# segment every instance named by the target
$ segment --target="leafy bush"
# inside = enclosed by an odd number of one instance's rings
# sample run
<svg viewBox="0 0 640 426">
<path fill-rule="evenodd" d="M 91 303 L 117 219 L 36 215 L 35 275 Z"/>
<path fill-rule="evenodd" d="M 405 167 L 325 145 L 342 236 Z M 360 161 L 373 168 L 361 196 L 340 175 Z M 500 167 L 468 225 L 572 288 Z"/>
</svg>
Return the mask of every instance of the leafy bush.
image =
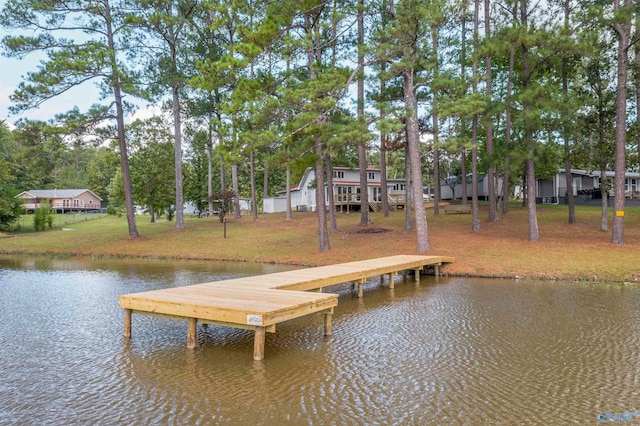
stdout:
<svg viewBox="0 0 640 426">
<path fill-rule="evenodd" d="M 46 226 L 48 213 L 47 215 L 48 209 L 41 207 L 40 207 L 35 210 L 34 215 L 34 230 L 37 232 L 44 231 Z"/>
<path fill-rule="evenodd" d="M 52 228 L 53 224 L 53 216 L 54 212 L 52 211 L 48 202 L 44 202 L 34 211 L 34 230 L 37 232 L 44 231 L 46 227 Z"/>
</svg>

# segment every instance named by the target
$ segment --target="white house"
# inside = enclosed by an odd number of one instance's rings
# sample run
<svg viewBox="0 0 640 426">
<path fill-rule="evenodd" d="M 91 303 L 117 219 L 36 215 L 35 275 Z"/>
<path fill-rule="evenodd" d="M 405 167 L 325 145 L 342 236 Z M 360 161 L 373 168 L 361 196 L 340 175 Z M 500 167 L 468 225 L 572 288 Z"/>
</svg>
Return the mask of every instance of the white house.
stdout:
<svg viewBox="0 0 640 426">
<path fill-rule="evenodd" d="M 346 167 L 334 167 L 332 182 L 335 207 L 344 210 L 360 209 L 360 177 L 359 170 Z M 310 167 L 306 169 L 298 185 L 291 188 L 291 208 L 296 211 L 316 211 L 315 169 Z M 370 166 L 367 170 L 367 186 L 370 209 L 376 209 L 381 202 L 381 170 Z M 406 185 L 404 179 L 387 179 L 387 190 L 390 206 L 403 207 L 405 203 L 405 189 Z M 282 212 L 286 211 L 286 190 L 280 190 L 277 197 L 268 197 L 263 200 L 263 213 L 269 213 Z M 327 188 L 325 184 L 325 198 L 328 206 Z"/>
</svg>

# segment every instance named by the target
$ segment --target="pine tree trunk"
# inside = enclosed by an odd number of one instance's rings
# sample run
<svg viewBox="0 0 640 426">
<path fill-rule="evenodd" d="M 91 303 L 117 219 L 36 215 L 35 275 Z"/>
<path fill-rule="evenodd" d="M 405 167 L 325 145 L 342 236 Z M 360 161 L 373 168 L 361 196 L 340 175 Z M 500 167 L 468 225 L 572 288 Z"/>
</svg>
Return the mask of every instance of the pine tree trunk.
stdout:
<svg viewBox="0 0 640 426">
<path fill-rule="evenodd" d="M 523 119 L 524 135 L 524 144 L 529 157 L 526 161 L 525 169 L 526 177 L 526 202 L 528 218 L 529 237 L 529 241 L 534 242 L 539 242 L 539 234 L 537 218 L 535 183 L 534 148 L 535 142 L 533 136 L 533 126 L 531 122 L 531 118 L 525 114 Z M 531 72 L 529 63 L 528 48 L 525 44 L 521 44 L 521 67 L 523 92 L 526 92 L 530 86 Z M 520 24 L 526 29 L 528 25 L 528 10 L 526 6 L 527 0 L 521 0 L 521 8 L 520 13 L 521 17 Z M 529 112 L 532 108 L 531 101 L 527 99 L 523 102 L 523 109 Z"/>
<path fill-rule="evenodd" d="M 316 163 L 315 167 L 316 183 L 316 209 L 318 217 L 319 241 L 319 250 L 322 252 L 330 250 L 326 216 L 326 206 L 324 189 L 325 187 L 322 148 L 321 140 L 317 137 L 314 146 L 314 150 L 316 154 Z"/>
<path fill-rule="evenodd" d="M 636 41 L 635 48 L 635 53 L 634 57 L 635 67 L 635 80 L 636 102 L 636 130 L 637 134 L 636 138 L 637 142 L 637 159 L 638 171 L 640 171 L 640 46 Z M 640 32 L 640 13 L 636 13 L 635 20 L 635 31 L 636 37 Z"/>
<path fill-rule="evenodd" d="M 269 168 L 267 164 L 264 165 L 263 176 L 263 200 L 268 197 L 269 177 Z"/>
<path fill-rule="evenodd" d="M 513 78 L 515 63 L 515 44 L 511 42 L 509 56 L 509 66 L 507 80 L 507 86 L 505 114 L 505 144 L 508 150 L 510 149 L 511 141 L 511 129 L 512 125 L 511 114 L 511 96 L 513 89 Z M 502 211 L 503 215 L 509 214 L 509 199 L 510 195 L 509 191 L 510 173 L 510 155 L 508 154 L 504 157 L 503 166 L 504 164 L 503 183 L 503 200 Z M 516 9 L 517 5 L 514 5 L 514 16 L 517 14 Z"/>
<path fill-rule="evenodd" d="M 566 182 L 567 190 L 568 212 L 568 223 L 576 223 L 575 203 L 573 191 L 573 177 L 571 173 L 570 148 L 570 135 L 568 130 L 570 119 L 565 106 L 562 110 L 564 115 L 563 120 L 564 160 Z M 562 62 L 562 90 L 564 98 L 568 102 L 569 98 L 568 89 L 568 59 L 564 56 Z M 564 1 L 564 25 L 566 30 L 568 30 L 569 24 L 570 2 L 567 0 Z"/>
<path fill-rule="evenodd" d="M 380 140 L 380 158 L 381 180 L 381 190 L 380 194 L 381 198 L 381 208 L 385 217 L 388 217 L 390 213 L 388 197 L 387 178 L 387 146 L 388 136 L 385 131 L 381 131 Z M 386 115 L 384 103 L 380 102 L 380 119 L 383 120 Z M 382 97 L 386 90 L 386 85 L 384 79 L 380 79 L 380 91 Z M 386 65 L 384 62 L 381 64 L 382 72 L 386 72 Z"/>
<path fill-rule="evenodd" d="M 286 178 L 285 176 L 286 182 L 286 220 L 291 222 L 292 218 L 291 195 L 291 168 L 287 165 L 285 173 L 286 173 Z M 290 148 L 291 147 L 287 146 L 287 153 L 290 153 Z"/>
<path fill-rule="evenodd" d="M 417 119 L 417 102 L 414 85 L 414 70 L 409 68 L 405 68 L 402 73 L 403 77 L 403 89 L 406 115 L 405 113 L 407 133 L 407 144 L 409 148 L 413 201 L 416 229 L 417 244 L 416 251 L 420 253 L 427 252 L 430 248 L 430 244 L 428 236 L 428 230 L 423 200 L 421 164 L 418 147 L 419 137 L 419 133 Z"/>
<path fill-rule="evenodd" d="M 233 202 L 234 206 L 234 218 L 241 218 L 240 204 L 239 199 L 239 190 L 238 169 L 238 165 L 234 162 L 232 165 L 232 188 L 234 192 Z"/>
<path fill-rule="evenodd" d="M 381 189 L 380 193 L 381 201 L 382 211 L 385 217 L 389 216 L 388 190 L 387 185 L 387 160 L 386 162 L 387 153 L 386 146 L 387 142 L 387 138 L 385 134 L 381 134 L 380 149 L 380 157 L 381 179 Z"/>
<path fill-rule="evenodd" d="M 213 192 L 213 127 L 212 118 L 210 115 L 209 120 L 207 151 L 207 189 L 208 211 L 209 215 L 213 215 L 213 203 L 211 199 Z"/>
<path fill-rule="evenodd" d="M 412 215 L 411 200 L 412 199 L 411 192 L 412 185 L 411 176 L 411 162 L 410 149 L 407 143 L 405 147 L 405 195 L 404 193 L 405 201 L 405 225 L 404 230 L 410 230 L 414 229 L 413 219 Z M 405 128 L 405 133 L 409 133 L 406 127 Z"/>
<path fill-rule="evenodd" d="M 357 114 L 359 123 L 364 126 L 365 120 L 365 113 L 364 109 L 365 105 L 364 82 L 364 55 L 365 51 L 364 40 L 364 18 L 363 14 L 364 4 L 364 0 L 358 0 L 358 17 L 357 21 L 358 33 L 358 66 L 360 71 L 358 75 L 357 84 Z M 369 206 L 368 187 L 367 170 L 366 147 L 366 141 L 362 140 L 358 144 L 358 158 L 360 177 L 360 226 L 368 226 L 369 222 Z"/>
<path fill-rule="evenodd" d="M 607 163 L 602 162 L 601 168 L 600 173 L 601 171 L 601 189 L 600 187 L 601 195 L 601 231 L 608 231 L 608 182 L 606 176 L 606 167 L 603 165 Z"/>
<path fill-rule="evenodd" d="M 175 168 L 175 220 L 176 218 L 175 229 L 178 230 L 184 229 L 184 218 L 183 214 L 184 210 L 183 189 L 182 168 L 182 140 L 181 125 L 180 106 L 179 89 L 177 84 L 174 84 L 172 88 L 172 94 L 174 126 L 174 146 Z"/>
<path fill-rule="evenodd" d="M 224 155 L 220 155 L 220 173 L 221 191 L 225 191 L 227 188 L 225 165 Z"/>
<path fill-rule="evenodd" d="M 434 193 L 434 197 L 433 201 L 434 205 L 434 216 L 438 216 L 440 212 L 439 209 L 439 205 L 441 197 L 440 176 L 440 168 L 439 135 L 438 95 L 437 91 L 433 89 L 433 103 L 432 112 L 433 134 L 433 159 L 434 163 L 433 167 L 434 173 L 434 185 L 433 189 Z M 434 68 L 434 81 L 438 78 L 439 74 L 438 45 L 439 47 L 437 30 L 433 29 L 431 34 L 433 49 L 433 54 L 435 63 Z"/>
<path fill-rule="evenodd" d="M 257 197 L 255 179 L 255 160 L 254 149 L 250 153 L 250 176 L 251 198 L 251 205 L 253 221 L 257 221 L 258 219 Z"/>
<path fill-rule="evenodd" d="M 467 172 L 466 164 L 467 158 L 466 151 L 466 147 L 462 146 L 461 163 L 461 201 L 463 205 L 466 205 L 468 201 Z"/>
<path fill-rule="evenodd" d="M 490 221 L 498 221 L 498 217 L 496 197 L 495 172 L 493 153 L 493 123 L 491 115 L 489 113 L 486 118 L 486 154 L 489 160 L 487 171 L 488 189 L 488 215 Z M 485 69 L 486 95 L 490 103 L 492 96 L 492 58 L 489 53 L 485 58 Z M 491 35 L 490 12 L 490 0 L 484 0 L 484 9 L 485 39 L 489 39 Z"/>
<path fill-rule="evenodd" d="M 113 90 L 116 109 L 116 114 L 117 132 L 125 199 L 125 206 L 128 226 L 129 238 L 133 239 L 139 236 L 136 223 L 135 214 L 133 207 L 133 201 L 131 180 L 127 147 L 125 133 L 124 113 L 123 109 L 120 79 L 120 75 L 116 58 L 114 37 L 112 27 L 111 10 L 109 1 L 105 0 L 105 16 L 107 35 L 107 39 L 109 50 L 112 76 L 111 81 Z"/>
<path fill-rule="evenodd" d="M 626 107 L 628 68 L 628 60 L 627 56 L 630 39 L 630 21 L 626 21 L 615 24 L 615 27 L 618 37 L 618 59 L 616 107 L 615 152 L 614 205 L 614 211 L 612 229 L 612 244 L 624 244 L 625 183 L 626 165 L 625 157 L 626 139 Z M 614 8 L 617 12 L 620 8 L 620 1 L 616 0 Z M 629 0 L 624 0 L 624 7 L 630 7 L 632 2 Z"/>
<path fill-rule="evenodd" d="M 326 216 L 325 183 L 323 161 L 324 157 L 323 150 L 323 144 L 317 134 L 314 141 L 314 153 L 316 157 L 315 164 L 316 189 L 315 193 L 316 197 L 316 209 L 318 218 L 319 251 L 322 252 L 330 250 L 329 239 Z M 307 31 L 307 40 L 309 43 L 307 50 L 307 64 L 309 79 L 313 81 L 317 78 L 317 73 L 314 67 L 314 63 L 321 60 L 321 48 L 319 45 L 319 40 L 318 27 L 312 26 L 310 16 L 307 12 L 304 17 L 305 28 Z M 316 120 L 316 124 L 321 128 L 323 124 L 323 119 L 319 116 Z"/>
<path fill-rule="evenodd" d="M 472 231 L 476 232 L 480 232 L 480 226 L 478 206 L 478 150 L 477 146 L 478 142 L 478 115 L 474 114 L 472 121 L 472 164 L 471 162 L 472 171 Z M 474 5 L 474 35 L 473 39 L 474 47 L 474 53 L 478 50 L 479 14 L 479 0 L 475 0 Z M 477 74 L 478 62 L 477 55 L 473 54 L 472 79 L 472 91 L 474 95 L 477 94 Z"/>
<path fill-rule="evenodd" d="M 526 160 L 526 203 L 528 218 L 529 241 L 534 242 L 539 242 L 539 232 L 537 218 L 536 203 L 535 180 L 535 173 L 534 160 L 531 158 Z"/>
<path fill-rule="evenodd" d="M 333 172 L 331 156 L 328 153 L 325 157 L 325 161 L 327 189 L 327 196 L 329 204 L 330 226 L 330 231 L 334 233 L 338 231 L 336 213 L 334 192 L 333 191 Z"/>
</svg>

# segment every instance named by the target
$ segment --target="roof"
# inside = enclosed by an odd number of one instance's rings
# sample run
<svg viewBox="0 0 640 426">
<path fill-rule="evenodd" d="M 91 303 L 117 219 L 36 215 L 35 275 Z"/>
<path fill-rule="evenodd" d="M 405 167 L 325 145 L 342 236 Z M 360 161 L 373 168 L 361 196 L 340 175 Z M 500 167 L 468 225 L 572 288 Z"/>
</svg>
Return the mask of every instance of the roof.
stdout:
<svg viewBox="0 0 640 426">
<path fill-rule="evenodd" d="M 101 197 L 100 197 L 88 189 L 49 189 L 47 190 L 33 190 L 25 191 L 17 195 L 16 198 L 60 198 L 76 198 L 85 193 L 88 192 L 92 194 L 97 198 L 102 201 Z M 29 196 L 31 197 L 25 197 L 25 195 Z"/>
<path fill-rule="evenodd" d="M 571 169 L 571 174 L 576 175 L 583 175 L 591 177 L 600 177 L 602 173 L 598 170 L 589 170 L 575 169 Z M 629 178 L 640 177 L 640 173 L 636 172 L 625 171 L 625 177 Z M 615 171 L 608 170 L 605 174 L 608 177 L 615 177 Z M 563 168 L 558 170 L 561 173 L 565 173 L 566 169 Z"/>
</svg>

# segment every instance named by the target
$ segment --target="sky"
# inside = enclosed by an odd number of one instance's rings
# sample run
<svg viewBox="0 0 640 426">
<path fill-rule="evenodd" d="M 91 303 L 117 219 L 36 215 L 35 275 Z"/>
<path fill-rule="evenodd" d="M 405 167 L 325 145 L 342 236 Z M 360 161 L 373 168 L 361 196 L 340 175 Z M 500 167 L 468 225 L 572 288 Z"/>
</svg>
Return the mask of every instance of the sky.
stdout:
<svg viewBox="0 0 640 426">
<path fill-rule="evenodd" d="M 47 121 L 57 114 L 67 112 L 77 105 L 80 111 L 85 111 L 93 104 L 99 101 L 99 92 L 93 81 L 85 83 L 81 86 L 77 87 L 42 104 L 39 108 L 30 110 L 18 115 L 13 115 L 9 113 L 10 97 L 24 77 L 28 72 L 37 71 L 40 61 L 47 57 L 41 53 L 32 53 L 21 59 L 8 58 L 0 54 L 0 121 L 5 121 L 12 129 L 15 122 L 22 118 Z M 158 109 L 154 108 L 148 109 L 142 106 L 133 118 L 141 118 L 151 116 Z M 0 40 L 13 33 L 0 26 Z M 4 7 L 6 0 L 0 0 L 0 10 Z"/>
</svg>

